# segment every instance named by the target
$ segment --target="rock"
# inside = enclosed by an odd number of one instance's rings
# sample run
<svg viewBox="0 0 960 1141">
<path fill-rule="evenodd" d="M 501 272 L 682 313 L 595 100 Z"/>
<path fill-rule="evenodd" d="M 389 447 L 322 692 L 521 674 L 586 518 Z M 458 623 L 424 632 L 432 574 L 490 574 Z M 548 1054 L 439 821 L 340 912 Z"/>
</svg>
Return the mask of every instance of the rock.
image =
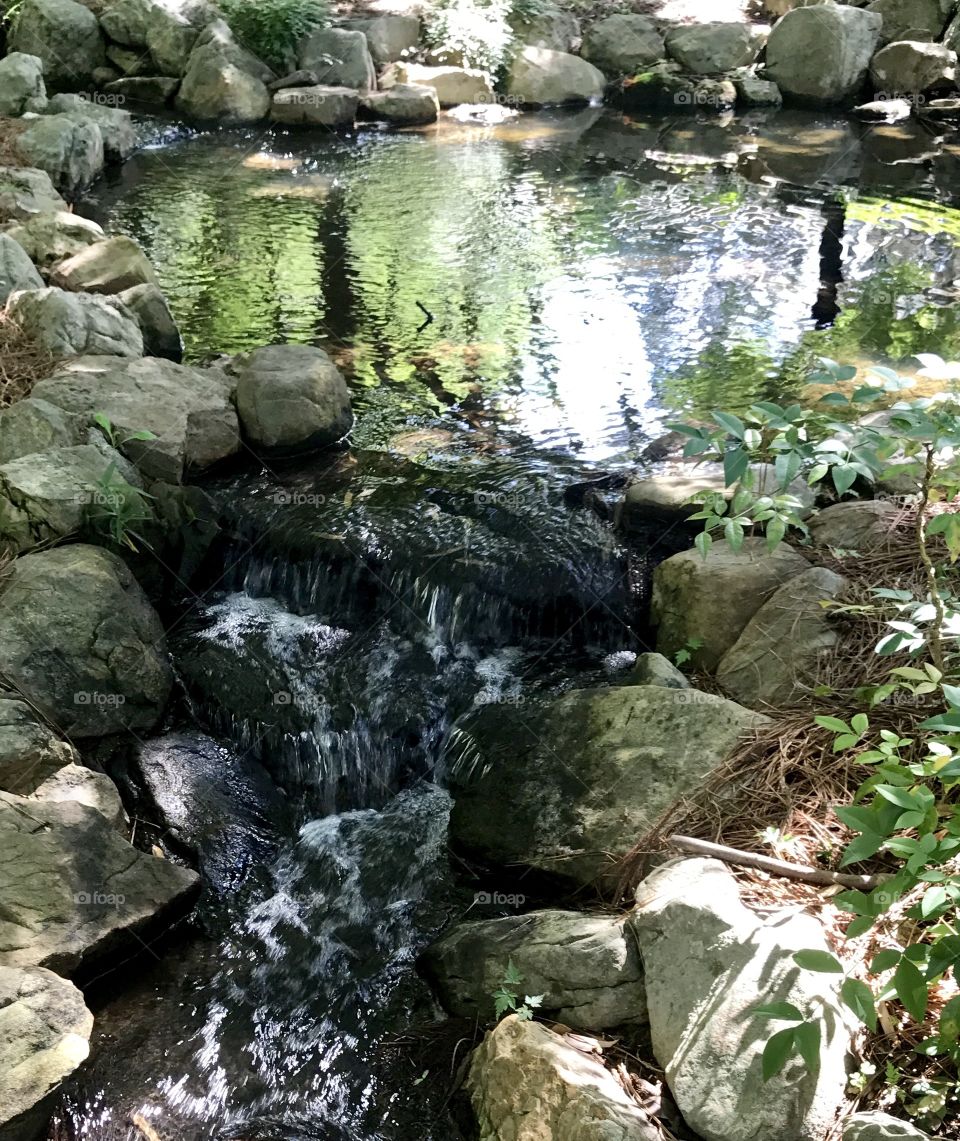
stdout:
<svg viewBox="0 0 960 1141">
<path fill-rule="evenodd" d="M 72 746 L 60 740 L 50 728 L 39 721 L 30 707 L 20 700 L 4 697 L 0 699 L 0 789 L 26 796 L 33 792 L 50 776 L 77 758 Z"/>
<path fill-rule="evenodd" d="M 216 21 L 200 34 L 192 51 L 176 99 L 176 106 L 182 113 L 201 121 L 215 120 L 228 123 L 258 122 L 268 116 L 271 100 L 266 84 L 275 78 L 266 65 L 240 47 L 225 23 Z"/>
<path fill-rule="evenodd" d="M 788 705 L 807 695 L 817 679 L 819 664 L 837 645 L 838 636 L 820 602 L 834 600 L 849 586 L 846 579 L 824 568 L 812 567 L 783 584 L 754 615 L 735 644 L 722 658 L 717 668 L 717 680 L 726 693 L 736 700 L 750 707 Z"/>
<path fill-rule="evenodd" d="M 888 1114 L 874 1111 L 854 1114 L 843 1122 L 843 1141 L 915 1141 L 930 1141 L 928 1135 L 906 1120 L 893 1117 Z"/>
<path fill-rule="evenodd" d="M 365 35 L 369 52 L 375 65 L 381 67 L 399 60 L 415 51 L 419 45 L 420 35 L 420 19 L 416 16 L 386 14 L 369 19 L 364 19 L 349 22 L 348 28 L 362 31 Z"/>
<path fill-rule="evenodd" d="M 219 13 L 205 0 L 179 0 L 174 4 L 158 0 L 114 0 L 104 8 L 100 18 L 104 29 L 115 42 L 137 49 L 147 48 L 158 70 L 163 74 L 177 77 L 183 74 L 187 60 L 202 30 L 215 21 Z"/>
<path fill-rule="evenodd" d="M 691 664 L 696 669 L 712 672 L 726 653 L 735 643 L 752 617 L 783 583 L 810 568 L 808 560 L 783 543 L 772 553 L 768 553 L 764 539 L 748 537 L 739 552 L 733 552 L 724 541 L 714 543 L 706 560 L 695 550 L 682 552 L 667 559 L 656 568 L 653 581 L 652 618 L 657 628 L 657 650 L 671 658 L 698 639 L 701 645 L 691 651 Z"/>
<path fill-rule="evenodd" d="M 43 289 L 44 284 L 43 280 L 33 263 L 19 243 L 5 233 L 0 232 L 0 305 L 4 305 L 11 293 L 21 290 Z"/>
<path fill-rule="evenodd" d="M 0 671 L 41 714 L 75 737 L 95 737 L 126 730 L 151 729 L 165 706 L 172 684 L 172 673 L 166 657 L 162 624 L 122 559 L 101 548 L 76 544 L 25 555 L 14 562 L 0 588 Z"/>
<path fill-rule="evenodd" d="M 40 290 L 25 291 L 12 295 L 7 306 L 8 317 L 23 327 L 40 344 L 57 357 L 63 358 L 92 354 L 138 357 L 143 354 L 143 338 L 132 314 L 96 295 L 70 293 L 52 287 Z"/>
<path fill-rule="evenodd" d="M 58 803 L 66 801 L 82 804 L 95 810 L 107 819 L 122 834 L 126 835 L 127 819 L 119 793 L 112 780 L 103 773 L 96 772 L 80 764 L 70 763 L 57 770 L 38 785 L 31 798 Z"/>
<path fill-rule="evenodd" d="M 0 412 L 0 465 L 28 455 L 60 448 L 71 447 L 81 442 L 81 429 L 78 418 L 43 400 L 30 397 L 19 401 Z"/>
<path fill-rule="evenodd" d="M 361 105 L 372 117 L 402 124 L 416 124 L 435 122 L 439 113 L 439 103 L 436 91 L 433 87 L 419 86 L 408 84 L 397 84 L 387 90 L 367 93 L 361 97 Z"/>
<path fill-rule="evenodd" d="M 391 66 L 383 76 L 381 84 L 382 89 L 387 90 L 396 85 L 426 86 L 435 89 L 440 107 L 445 108 L 465 104 L 493 102 L 493 88 L 489 77 L 482 71 L 454 66 L 429 67 L 415 64 L 398 63 Z"/>
<path fill-rule="evenodd" d="M 513 59 L 506 82 L 506 90 L 508 95 L 526 105 L 535 106 L 570 103 L 588 103 L 602 99 L 606 81 L 601 71 L 585 60 L 570 54 L 525 46 Z"/>
<path fill-rule="evenodd" d="M 642 653 L 637 656 L 636 662 L 627 679 L 626 684 L 658 686 L 675 689 L 691 689 L 691 683 L 687 677 L 663 655 L 658 653 Z"/>
<path fill-rule="evenodd" d="M 792 961 L 794 952 L 805 949 L 828 950 L 819 920 L 797 911 L 778 914 L 765 922 L 741 903 L 735 879 L 718 860 L 674 860 L 656 869 L 637 889 L 638 907 L 630 919 L 644 962 L 653 1050 L 684 1120 L 703 1141 L 813 1141 L 826 1136 L 845 1097 L 846 1055 L 852 1038 L 837 993 L 839 976 L 803 971 Z M 796 1058 L 790 1060 L 781 1074 L 765 1082 L 761 1075 L 761 1054 L 768 1038 L 783 1025 L 752 1015 L 756 1006 L 785 1001 L 826 1016 L 819 1073 L 812 1073 Z"/>
<path fill-rule="evenodd" d="M 164 295 L 156 284 L 146 283 L 127 288 L 116 295 L 116 299 L 134 315 L 139 325 L 143 338 L 145 356 L 160 357 L 179 363 L 183 356 L 183 345 L 180 332 Z"/>
<path fill-rule="evenodd" d="M 876 88 L 884 93 L 882 97 L 889 98 L 904 94 L 915 95 L 936 86 L 947 85 L 953 86 L 958 55 L 943 45 L 917 41 L 893 43 L 879 51 L 874 57 L 871 66 L 871 78 Z"/>
<path fill-rule="evenodd" d="M 151 105 L 166 105 L 173 97 L 180 87 L 180 80 L 173 77 L 137 77 L 119 79 L 104 86 L 106 92 L 130 102 Z"/>
<path fill-rule="evenodd" d="M 136 148 L 137 140 L 131 115 L 127 112 L 99 101 L 102 97 L 91 99 L 76 95 L 61 94 L 53 96 L 49 102 L 48 112 L 67 116 L 77 122 L 93 121 L 100 130 L 106 161 L 116 163 L 124 162 Z"/>
<path fill-rule="evenodd" d="M 889 99 L 883 98 L 864 103 L 854 108 L 854 113 L 860 118 L 866 121 L 892 123 L 908 119 L 912 112 L 912 104 L 906 99 Z"/>
<path fill-rule="evenodd" d="M 103 230 L 97 223 L 69 212 L 61 210 L 29 216 L 22 221 L 9 224 L 5 232 L 18 243 L 36 265 L 46 267 L 70 257 L 105 237 Z"/>
<path fill-rule="evenodd" d="M 591 26 L 584 37 L 581 52 L 583 57 L 608 75 L 624 75 L 631 76 L 664 57 L 665 51 L 664 40 L 655 22 L 647 17 L 631 13 L 619 13 L 598 21 Z"/>
<path fill-rule="evenodd" d="M 644 1021 L 646 1008 L 641 967 L 633 940 L 620 917 L 561 911 L 541 911 L 485 921 L 458 924 L 427 950 L 422 963 L 448 1013 L 484 1024 L 494 1021 L 493 993 L 501 984 L 509 961 L 523 977 L 522 989 L 524 994 L 543 995 L 542 1013 L 576 1029 L 601 1030 Z"/>
<path fill-rule="evenodd" d="M 521 13 L 513 9 L 507 17 L 507 22 L 511 29 L 515 44 L 572 53 L 581 37 L 580 22 L 572 13 L 550 4 L 540 4 L 536 9 Z"/>
<path fill-rule="evenodd" d="M 333 28 L 325 28 L 312 32 L 299 47 L 297 66 L 315 72 L 321 85 L 350 88 L 356 91 L 376 89 L 376 71 L 368 47 L 367 39 L 362 31 L 348 30 Z"/>
<path fill-rule="evenodd" d="M 456 754 L 448 776 L 455 801 L 451 822 L 451 840 L 467 852 L 501 866 L 521 864 L 582 885 L 612 873 L 615 864 L 674 799 L 700 786 L 708 773 L 729 754 L 743 731 L 766 723 L 766 719 L 731 702 L 696 690 L 676 690 L 653 685 L 574 691 L 536 705 L 483 707 L 457 722 L 449 748 Z"/>
<path fill-rule="evenodd" d="M 952 19 L 944 34 L 943 42 L 946 47 L 960 54 L 960 13 Z"/>
<path fill-rule="evenodd" d="M 121 458 L 111 449 L 86 444 L 29 454 L 0 466 L 0 546 L 5 552 L 23 553 L 41 544 L 63 539 L 85 528 L 104 481 L 109 481 Z M 110 493 L 135 499 L 138 494 L 123 481 Z"/>
<path fill-rule="evenodd" d="M 782 94 L 776 84 L 768 80 L 761 79 L 750 73 L 737 75 L 733 80 L 736 90 L 738 99 L 744 106 L 780 106 L 783 101 Z"/>
<path fill-rule="evenodd" d="M 924 115 L 929 118 L 936 119 L 954 119 L 960 116 L 960 98 L 943 98 L 941 99 L 929 99 L 924 106 Z"/>
<path fill-rule="evenodd" d="M 0 116 L 16 117 L 28 112 L 42 113 L 46 109 L 47 98 L 43 75 L 43 61 L 37 56 L 14 51 L 0 61 Z"/>
<path fill-rule="evenodd" d="M 342 376 L 327 354 L 321 349 L 303 345 L 270 345 L 235 359 L 237 380 L 236 403 L 243 431 L 255 450 L 275 454 L 289 454 L 323 447 L 339 440 L 349 431 L 353 421 L 349 392 Z"/>
<path fill-rule="evenodd" d="M 731 81 L 723 79 L 703 78 L 696 84 L 693 94 L 693 104 L 696 109 L 710 108 L 717 112 L 722 112 L 731 110 L 735 107 L 737 99 L 737 89 Z"/>
<path fill-rule="evenodd" d="M 0 886 L 0 966 L 42 966 L 72 974 L 127 944 L 129 950 L 142 945 L 141 933 L 153 923 L 184 907 L 196 889 L 197 873 L 134 849 L 99 811 L 74 801 L 38 801 L 0 792 L 0 861 L 9 868 Z"/>
<path fill-rule="evenodd" d="M 757 56 L 760 45 L 748 24 L 716 21 L 670 27 L 666 34 L 665 43 L 667 53 L 688 72 L 701 75 L 714 75 L 752 64 Z"/>
<path fill-rule="evenodd" d="M 789 11 L 772 29 L 766 48 L 766 77 L 777 83 L 784 95 L 817 105 L 827 105 L 846 102 L 858 93 L 864 83 L 871 60 L 880 42 L 882 19 L 878 14 L 857 8 L 827 3 Z"/>
<path fill-rule="evenodd" d="M 126 78 L 150 74 L 156 68 L 148 54 L 138 51 L 121 47 L 112 43 L 107 46 L 106 52 L 107 58 L 115 74 L 111 75 L 110 80 L 122 77 Z"/>
<path fill-rule="evenodd" d="M 44 170 L 16 168 L 0 166 L 0 222 L 12 219 L 28 219 L 35 215 L 66 210 L 66 203 L 53 186 L 49 176 Z"/>
<path fill-rule="evenodd" d="M 902 510 L 897 505 L 887 500 L 875 500 L 867 501 L 855 500 L 834 504 L 824 509 L 811 519 L 809 525 L 814 543 L 819 546 L 845 550 L 868 551 L 878 546 L 890 537 L 891 531 Z"/>
<path fill-rule="evenodd" d="M 490 1031 L 472 1055 L 465 1087 L 479 1123 L 479 1141 L 545 1141 L 656 1141 L 662 1134 L 595 1054 L 576 1047 L 538 1022 L 520 1020 L 512 1014 Z"/>
<path fill-rule="evenodd" d="M 866 6 L 868 11 L 882 16 L 881 43 L 885 45 L 897 41 L 928 41 L 939 40 L 947 22 L 949 7 L 941 0 L 874 0 Z"/>
<path fill-rule="evenodd" d="M 235 453 L 240 447 L 237 418 L 223 374 L 214 369 L 191 368 L 156 358 L 143 358 L 125 364 L 110 358 L 89 357 L 68 362 L 56 374 L 36 384 L 32 395 L 89 420 L 97 411 L 107 416 L 120 442 L 120 449 L 146 477 L 180 484 L 187 469 L 201 470 Z M 152 432 L 154 439 L 138 440 L 129 437 L 144 430 Z"/>
<path fill-rule="evenodd" d="M 77 1069 L 87 1057 L 94 1021 L 93 1014 L 86 1008 L 83 995 L 73 984 L 42 968 L 19 969 L 2 965 L 0 969 L 0 1136 L 6 1141 L 30 1141 L 46 1132 L 59 1084 Z"/>
<path fill-rule="evenodd" d="M 138 285 L 156 284 L 156 273 L 137 242 L 127 236 L 113 236 L 89 246 L 77 254 L 56 266 L 50 279 L 52 285 L 68 291 L 113 295 Z"/>
<path fill-rule="evenodd" d="M 94 70 L 105 63 L 104 42 L 96 16 L 83 5 L 72 0 L 24 0 L 15 25 L 8 37 L 8 50 L 35 56 L 42 60 L 45 82 L 49 90 L 82 90 L 91 83 Z"/>
<path fill-rule="evenodd" d="M 266 86 L 271 93 L 287 88 L 312 87 L 319 85 L 319 80 L 315 72 L 303 68 L 273 81 Z"/>
<path fill-rule="evenodd" d="M 102 172 L 105 160 L 103 139 L 98 126 L 90 120 L 78 121 L 70 115 L 51 115 L 27 120 L 27 126 L 16 137 L 15 147 L 25 162 L 48 173 L 53 183 L 60 192 L 70 195 L 91 182 Z"/>
<path fill-rule="evenodd" d="M 121 73 L 111 65 L 107 64 L 94 70 L 92 78 L 94 87 L 99 90 L 103 90 L 110 83 L 122 78 Z"/>
<path fill-rule="evenodd" d="M 352 125 L 355 121 L 358 103 L 358 90 L 342 86 L 318 86 L 305 88 L 289 88 L 278 91 L 273 95 L 270 116 L 273 121 L 293 125 L 319 125 L 331 127 Z"/>
</svg>

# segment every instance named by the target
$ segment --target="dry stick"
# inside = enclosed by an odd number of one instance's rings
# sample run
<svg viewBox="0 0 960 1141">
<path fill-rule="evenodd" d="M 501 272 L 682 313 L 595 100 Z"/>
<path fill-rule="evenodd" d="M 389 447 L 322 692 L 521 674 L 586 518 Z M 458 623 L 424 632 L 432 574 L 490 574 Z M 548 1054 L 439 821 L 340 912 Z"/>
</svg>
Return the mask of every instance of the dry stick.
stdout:
<svg viewBox="0 0 960 1141">
<path fill-rule="evenodd" d="M 707 841 L 675 834 L 670 837 L 668 844 L 683 851 L 716 858 L 728 863 L 750 867 L 804 882 L 823 885 L 836 885 L 868 891 L 878 887 L 888 876 L 869 876 L 829 871 L 801 866 L 777 859 L 743 851 Z"/>
<path fill-rule="evenodd" d="M 160 1136 L 145 1119 L 143 1115 L 139 1113 L 134 1113 L 128 1120 L 141 1134 L 148 1141 L 162 1141 Z"/>
</svg>

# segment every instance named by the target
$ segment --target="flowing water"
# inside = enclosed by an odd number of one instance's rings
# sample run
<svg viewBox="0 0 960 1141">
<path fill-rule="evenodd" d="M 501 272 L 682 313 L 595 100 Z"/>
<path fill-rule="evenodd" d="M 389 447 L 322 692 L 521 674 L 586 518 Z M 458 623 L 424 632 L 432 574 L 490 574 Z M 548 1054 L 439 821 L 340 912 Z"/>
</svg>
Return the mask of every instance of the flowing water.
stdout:
<svg viewBox="0 0 960 1141">
<path fill-rule="evenodd" d="M 219 1138 L 449 1141 L 460 1134 L 447 1111 L 452 1047 L 412 1049 L 441 1016 L 415 969 L 416 956 L 448 922 L 497 914 L 475 895 L 480 879 L 447 854 L 444 743 L 457 716 L 479 702 L 513 703 L 616 676 L 646 644 L 645 593 L 651 566 L 687 540 L 674 529 L 623 543 L 610 523 L 619 485 L 672 414 L 796 393 L 816 355 L 900 362 L 916 351 L 960 351 L 954 281 L 960 216 L 953 205 L 957 151 L 922 128 L 867 128 L 829 117 L 781 113 L 718 121 L 636 119 L 596 110 L 519 118 L 493 127 L 451 120 L 434 129 L 341 136 L 246 132 L 180 136 L 139 153 L 85 205 L 112 230 L 136 236 L 156 266 L 194 362 L 278 340 L 320 344 L 336 358 L 353 388 L 358 422 L 347 449 L 266 469 L 251 460 L 206 481 L 225 525 L 214 555 L 165 616 L 184 697 L 167 732 L 117 763 L 116 776 L 171 853 L 198 861 L 207 889 L 191 922 L 159 959 L 142 960 L 90 991 L 98 1005 L 93 1058 L 58 1110 L 55 1137 L 135 1140 L 137 1113 L 166 1141 Z M 500 871 L 492 886 L 517 895 L 518 877 Z"/>
</svg>

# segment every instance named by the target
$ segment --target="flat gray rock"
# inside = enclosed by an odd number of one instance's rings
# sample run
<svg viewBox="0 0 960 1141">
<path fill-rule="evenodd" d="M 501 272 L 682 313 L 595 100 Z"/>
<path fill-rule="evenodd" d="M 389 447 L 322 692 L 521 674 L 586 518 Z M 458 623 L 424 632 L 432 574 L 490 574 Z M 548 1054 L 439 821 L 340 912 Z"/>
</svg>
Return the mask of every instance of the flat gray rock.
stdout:
<svg viewBox="0 0 960 1141">
<path fill-rule="evenodd" d="M 122 357 L 141 357 L 143 352 L 143 338 L 135 318 L 126 310 L 97 295 L 71 293 L 52 287 L 15 293 L 8 302 L 7 315 L 57 358 L 66 358 L 94 354 Z"/>
</svg>

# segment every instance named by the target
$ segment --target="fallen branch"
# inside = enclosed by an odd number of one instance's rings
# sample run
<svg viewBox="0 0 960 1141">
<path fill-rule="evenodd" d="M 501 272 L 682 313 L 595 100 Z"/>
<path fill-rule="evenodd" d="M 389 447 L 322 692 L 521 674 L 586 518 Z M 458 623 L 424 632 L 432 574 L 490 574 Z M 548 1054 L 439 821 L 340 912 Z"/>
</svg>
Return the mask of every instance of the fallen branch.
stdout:
<svg viewBox="0 0 960 1141">
<path fill-rule="evenodd" d="M 129 1118 L 129 1122 L 138 1130 L 147 1141 L 162 1141 L 159 1135 L 146 1120 L 143 1115 L 139 1113 L 135 1113 Z"/>
<path fill-rule="evenodd" d="M 808 883 L 831 886 L 835 885 L 867 891 L 873 890 L 889 878 L 883 875 L 871 876 L 829 871 L 792 864 L 786 861 L 740 850 L 694 838 L 675 834 L 670 837 L 669 844 L 679 850 L 699 855 L 712 857 L 732 864 L 759 869 L 774 875 L 786 877 Z"/>
</svg>

